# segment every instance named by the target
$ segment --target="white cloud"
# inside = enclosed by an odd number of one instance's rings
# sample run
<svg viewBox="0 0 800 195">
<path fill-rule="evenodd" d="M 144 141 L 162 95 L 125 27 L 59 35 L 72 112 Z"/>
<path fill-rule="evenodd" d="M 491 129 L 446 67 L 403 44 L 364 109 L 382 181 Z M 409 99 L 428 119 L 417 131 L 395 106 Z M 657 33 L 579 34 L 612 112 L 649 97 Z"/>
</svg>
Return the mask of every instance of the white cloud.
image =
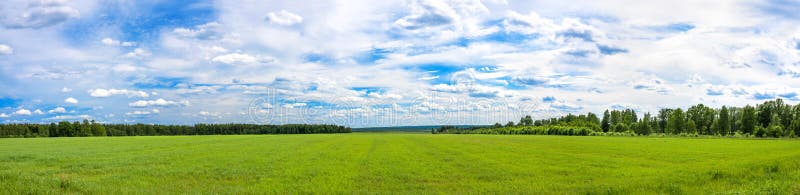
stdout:
<svg viewBox="0 0 800 195">
<path fill-rule="evenodd" d="M 72 91 L 72 89 L 65 87 L 64 86 L 61 90 L 62 93 L 67 93 Z"/>
<path fill-rule="evenodd" d="M 48 113 L 66 113 L 66 109 L 62 107 L 57 107 L 53 109 L 48 111 Z"/>
<path fill-rule="evenodd" d="M 139 70 L 142 69 L 138 67 L 133 65 L 127 64 L 118 64 L 113 67 L 112 70 L 118 72 L 134 72 Z"/>
<path fill-rule="evenodd" d="M 30 115 L 33 113 L 29 110 L 25 109 L 20 109 L 16 111 L 12 114 L 19 115 Z"/>
<path fill-rule="evenodd" d="M 164 107 L 169 106 L 188 106 L 189 102 L 185 100 L 183 101 L 171 101 L 160 98 L 156 100 L 142 100 L 134 102 L 129 103 L 130 108 L 131 107 L 141 107 L 156 106 L 160 106 Z"/>
<path fill-rule="evenodd" d="M 102 89 L 98 88 L 98 89 L 89 90 L 89 92 L 90 96 L 95 97 L 107 97 L 115 95 L 125 95 L 129 97 L 139 97 L 146 98 L 150 96 L 147 92 L 134 90 L 120 89 Z"/>
<path fill-rule="evenodd" d="M 227 54 L 214 57 L 211 61 L 215 62 L 220 63 L 235 65 L 240 64 L 249 65 L 261 63 L 270 63 L 274 61 L 276 61 L 272 58 L 263 58 L 255 57 L 247 54 L 233 53 L 229 53 L 231 54 Z"/>
<path fill-rule="evenodd" d="M 304 107 L 308 105 L 306 103 L 298 102 L 299 103 L 284 104 L 283 107 L 286 108 L 287 108 Z"/>
<path fill-rule="evenodd" d="M 222 25 L 216 22 L 211 22 L 197 26 L 193 29 L 185 28 L 177 28 L 173 30 L 173 33 L 177 35 L 182 37 L 199 39 L 204 40 L 213 40 L 222 39 L 224 34 L 224 30 L 222 29 Z"/>
<path fill-rule="evenodd" d="M 140 48 L 137 48 L 132 51 L 123 55 L 123 57 L 128 58 L 142 58 L 151 56 L 152 54 L 148 51 L 144 49 Z"/>
<path fill-rule="evenodd" d="M 284 25 L 289 26 L 287 25 L 292 25 L 300 23 L 303 21 L 303 17 L 300 16 L 296 14 L 285 10 L 282 10 L 278 12 L 271 12 L 267 14 L 266 19 L 267 21 L 275 24 Z"/>
<path fill-rule="evenodd" d="M 456 12 L 443 1 L 415 1 L 412 5 L 412 14 L 399 19 L 394 22 L 395 25 L 408 29 L 413 30 L 421 28 L 428 27 L 447 25 L 455 22 L 459 17 Z"/>
<path fill-rule="evenodd" d="M 13 54 L 13 50 L 10 46 L 2 44 L 0 44 L 0 55 L 8 55 Z"/>
<path fill-rule="evenodd" d="M 94 118 L 89 115 L 59 115 L 61 116 L 57 116 L 49 118 L 47 119 L 49 120 L 74 120 L 85 119 L 89 119 Z"/>
<path fill-rule="evenodd" d="M 7 118 L 11 116 L 9 115 L 8 115 L 5 113 L 0 113 L 0 118 Z"/>
<path fill-rule="evenodd" d="M 412 110 L 408 102 L 429 95 L 466 102 L 430 101 L 419 109 L 446 110 L 476 104 L 479 109 L 491 108 L 487 102 L 507 102 L 514 105 L 539 104 L 542 97 L 553 96 L 562 102 L 549 101 L 527 111 L 601 111 L 615 104 L 637 106 L 645 112 L 661 106 L 682 106 L 698 103 L 737 105 L 752 104 L 769 97 L 785 97 L 786 101 L 796 105 L 800 73 L 799 32 L 795 21 L 769 15 L 738 1 L 714 2 L 715 6 L 702 6 L 708 2 L 684 0 L 673 2 L 609 0 L 593 2 L 441 0 L 316 2 L 278 3 L 249 3 L 238 0 L 217 1 L 207 7 L 216 11 L 212 22 L 180 28 L 141 32 L 153 36 L 132 42 L 118 33 L 132 31 L 115 25 L 93 25 L 105 5 L 87 1 L 50 1 L 61 6 L 73 7 L 87 18 L 81 22 L 104 36 L 77 40 L 62 34 L 74 26 L 43 25 L 38 29 L 8 29 L 7 22 L 16 21 L 33 7 L 49 7 L 37 1 L 9 0 L 0 7 L 1 43 L 14 47 L 11 56 L 0 56 L 0 87 L 14 92 L 14 98 L 31 99 L 36 105 L 58 105 L 58 87 L 69 86 L 95 97 L 128 96 L 142 99 L 107 98 L 81 102 L 94 109 L 102 107 L 102 116 L 126 114 L 125 105 L 153 114 L 152 108 L 163 109 L 157 121 L 142 117 L 135 122 L 173 121 L 177 123 L 205 122 L 195 116 L 216 116 L 240 112 L 256 98 L 275 94 L 275 101 L 261 104 L 260 109 L 275 111 L 285 107 L 312 107 L 288 102 L 326 102 L 323 107 L 312 109 L 316 113 L 338 112 L 326 106 L 354 105 L 353 112 L 374 114 L 379 113 L 359 105 L 397 105 L 398 109 Z M 202 105 L 205 112 L 174 113 L 159 105 L 185 105 L 176 101 L 158 101 L 159 97 Z M 92 89 L 84 86 L 138 86 L 137 83 L 159 86 L 145 92 L 128 89 Z M 470 70 L 473 81 L 458 83 L 452 76 Z M 316 118 L 309 115 L 286 113 L 286 122 L 299 122 L 301 117 Z M 150 3 L 131 3 L 131 13 L 147 9 Z M 237 115 L 219 122 L 248 121 L 247 115 Z M 362 87 L 378 87 L 380 91 L 368 92 L 352 89 Z M 608 49 L 621 49 L 627 51 L 609 55 Z M 670 6 L 679 6 L 672 12 L 658 11 Z M 36 93 L 37 88 L 57 90 Z M 57 113 L 76 113 L 82 109 L 72 110 Z M 129 122 L 121 117 L 116 122 Z M 487 123 L 509 120 L 498 119 Z"/>
<path fill-rule="evenodd" d="M 211 112 L 205 111 L 201 111 L 200 110 L 199 115 L 204 116 L 218 117 L 222 115 L 218 112 Z"/>
<path fill-rule="evenodd" d="M 42 1 L 32 1 L 22 10 L 2 10 L 7 12 L 6 18 L 0 17 L 5 27 L 10 28 L 31 28 L 36 29 L 51 26 L 62 23 L 70 19 L 80 17 L 80 12 L 76 9 L 67 5 L 65 1 L 61 0 L 46 0 Z"/>
<path fill-rule="evenodd" d="M 124 42 L 117 40 L 116 40 L 109 38 L 105 38 L 100 41 L 105 45 L 110 46 L 121 46 L 126 47 L 135 46 L 135 42 Z"/>
<path fill-rule="evenodd" d="M 39 109 L 35 109 L 37 110 L 33 111 L 33 115 L 34 114 L 40 115 L 45 113 Z"/>
<path fill-rule="evenodd" d="M 125 115 L 134 116 L 140 116 L 153 115 L 161 113 L 159 112 L 161 111 L 157 109 L 154 109 L 150 110 L 139 110 L 125 113 L 127 114 Z"/>
<path fill-rule="evenodd" d="M 403 98 L 402 97 L 401 95 L 393 94 L 387 94 L 373 93 L 369 93 L 367 96 L 372 98 L 381 99 L 395 100 L 399 100 Z"/>
<path fill-rule="evenodd" d="M 73 104 L 77 104 L 78 102 L 78 100 L 74 98 L 70 97 L 64 100 L 65 103 Z"/>
</svg>

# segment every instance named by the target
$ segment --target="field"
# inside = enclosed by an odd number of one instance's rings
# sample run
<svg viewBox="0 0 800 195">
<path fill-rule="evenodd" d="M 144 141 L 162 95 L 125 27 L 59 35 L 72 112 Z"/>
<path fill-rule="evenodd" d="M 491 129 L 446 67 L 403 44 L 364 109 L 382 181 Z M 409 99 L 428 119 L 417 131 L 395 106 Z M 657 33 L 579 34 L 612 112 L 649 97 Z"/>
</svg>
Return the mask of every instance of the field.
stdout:
<svg viewBox="0 0 800 195">
<path fill-rule="evenodd" d="M 692 138 L 592 137 L 489 135 L 442 135 L 403 133 L 354 133 L 349 134 L 189 136 L 53 138 L 0 139 L 0 194 L 19 193 L 311 193 L 466 193 L 514 193 L 531 192 L 564 194 L 671 193 L 707 194 L 712 192 L 731 193 L 761 193 L 800 194 L 800 140 Z"/>
</svg>

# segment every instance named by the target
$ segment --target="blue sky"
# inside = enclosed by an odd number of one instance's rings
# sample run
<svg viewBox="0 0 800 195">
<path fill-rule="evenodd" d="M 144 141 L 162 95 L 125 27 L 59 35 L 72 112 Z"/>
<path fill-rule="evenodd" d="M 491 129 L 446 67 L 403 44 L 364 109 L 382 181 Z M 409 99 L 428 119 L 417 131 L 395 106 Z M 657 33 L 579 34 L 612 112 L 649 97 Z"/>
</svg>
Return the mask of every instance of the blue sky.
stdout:
<svg viewBox="0 0 800 195">
<path fill-rule="evenodd" d="M 10 0 L 0 4 L 0 123 L 46 123 L 59 121 L 90 119 L 106 123 L 152 123 L 175 124 L 210 123 L 332 123 L 357 127 L 376 126 L 448 124 L 485 124 L 513 120 L 528 114 L 538 118 L 588 112 L 600 113 L 607 108 L 632 108 L 642 112 L 653 112 L 662 107 L 684 107 L 701 102 L 710 106 L 754 104 L 775 97 L 797 104 L 800 91 L 800 16 L 796 11 L 800 3 L 782 0 L 752 1 L 535 1 L 494 0 L 436 1 L 421 0 L 387 1 L 239 1 L 174 1 Z"/>
</svg>

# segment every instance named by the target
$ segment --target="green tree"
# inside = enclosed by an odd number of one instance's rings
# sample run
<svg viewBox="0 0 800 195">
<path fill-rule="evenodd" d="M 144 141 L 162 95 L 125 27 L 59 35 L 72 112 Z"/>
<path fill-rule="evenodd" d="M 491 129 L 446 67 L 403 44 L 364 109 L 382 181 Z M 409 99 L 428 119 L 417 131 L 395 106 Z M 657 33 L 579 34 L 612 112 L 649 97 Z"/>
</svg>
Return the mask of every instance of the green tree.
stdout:
<svg viewBox="0 0 800 195">
<path fill-rule="evenodd" d="M 520 119 L 519 125 L 526 126 L 534 125 L 533 124 L 533 120 L 531 116 L 530 115 L 526 115 L 526 116 Z"/>
<path fill-rule="evenodd" d="M 607 110 L 604 111 L 601 124 L 601 128 L 603 132 L 608 132 L 610 127 L 609 111 Z"/>
<path fill-rule="evenodd" d="M 650 122 L 651 118 L 650 113 L 645 113 L 642 120 L 637 124 L 635 129 L 637 134 L 643 135 L 647 135 L 651 134 L 652 130 L 652 128 Z"/>
<path fill-rule="evenodd" d="M 686 127 L 685 122 L 686 121 L 683 110 L 679 108 L 670 112 L 666 125 L 666 132 L 670 134 L 678 134 L 682 133 L 685 127 Z"/>
<path fill-rule="evenodd" d="M 767 129 L 767 136 L 778 138 L 783 136 L 783 128 L 782 123 L 778 114 L 774 114 Z"/>
<path fill-rule="evenodd" d="M 686 133 L 693 134 L 699 133 L 698 132 L 698 130 L 696 124 L 693 120 L 688 120 L 687 124 L 686 125 Z"/>
<path fill-rule="evenodd" d="M 658 121 L 658 129 L 659 133 L 667 133 L 666 129 L 666 125 L 668 121 L 669 116 L 673 109 L 663 108 L 659 110 L 659 111 L 657 119 Z"/>
<path fill-rule="evenodd" d="M 742 109 L 741 124 L 741 129 L 742 133 L 747 134 L 751 134 L 755 133 L 756 128 L 757 124 L 756 113 L 755 108 L 749 105 L 747 105 Z"/>
<path fill-rule="evenodd" d="M 712 109 L 702 104 L 698 104 L 689 108 L 686 113 L 688 119 L 694 121 L 697 127 L 699 134 L 716 134 L 710 127 L 713 122 L 715 115 L 715 111 Z"/>
<path fill-rule="evenodd" d="M 763 103 L 756 106 L 757 112 L 756 114 L 757 118 L 757 125 L 759 125 L 763 127 L 767 127 L 769 126 L 774 114 L 777 114 L 777 110 L 779 106 L 783 104 L 781 99 L 777 99 L 776 101 L 768 101 Z"/>
<path fill-rule="evenodd" d="M 586 121 L 588 122 L 596 125 L 600 125 L 600 120 L 597 116 L 597 115 L 591 112 L 589 112 L 586 117 Z"/>
<path fill-rule="evenodd" d="M 722 107 L 719 112 L 719 116 L 717 120 L 716 125 L 717 132 L 718 132 L 722 135 L 726 135 L 731 134 L 731 126 L 728 108 L 726 106 L 722 106 Z"/>
</svg>

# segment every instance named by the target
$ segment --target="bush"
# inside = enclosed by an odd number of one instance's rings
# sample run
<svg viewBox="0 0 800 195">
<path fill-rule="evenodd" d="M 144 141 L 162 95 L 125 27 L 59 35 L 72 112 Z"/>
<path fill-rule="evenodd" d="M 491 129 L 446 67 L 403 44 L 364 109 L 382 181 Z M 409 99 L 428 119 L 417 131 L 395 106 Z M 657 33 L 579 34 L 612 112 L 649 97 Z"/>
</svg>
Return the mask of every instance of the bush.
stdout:
<svg viewBox="0 0 800 195">
<path fill-rule="evenodd" d="M 759 126 L 757 126 L 755 132 L 755 136 L 758 137 L 763 137 L 765 136 L 767 131 L 766 132 L 766 128 Z"/>
<path fill-rule="evenodd" d="M 773 126 L 771 126 L 767 129 L 766 136 L 776 138 L 782 137 L 783 135 L 783 129 L 781 126 L 777 125 Z"/>
</svg>

